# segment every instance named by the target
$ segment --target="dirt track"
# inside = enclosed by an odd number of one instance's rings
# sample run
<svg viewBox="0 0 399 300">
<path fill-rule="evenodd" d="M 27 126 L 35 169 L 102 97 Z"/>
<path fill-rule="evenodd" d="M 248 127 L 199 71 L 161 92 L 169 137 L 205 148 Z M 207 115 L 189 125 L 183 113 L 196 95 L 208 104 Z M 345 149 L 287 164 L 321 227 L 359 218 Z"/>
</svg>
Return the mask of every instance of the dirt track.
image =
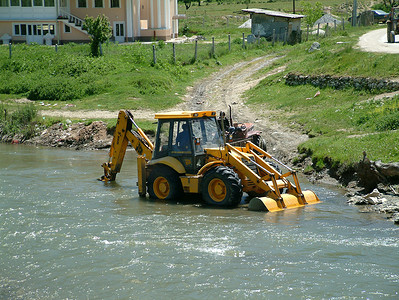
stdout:
<svg viewBox="0 0 399 300">
<path fill-rule="evenodd" d="M 216 73 L 209 78 L 197 84 L 186 97 L 186 102 L 179 106 L 181 109 L 194 110 L 204 110 L 208 109 L 227 112 L 230 104 L 232 108 L 233 120 L 244 122 L 251 122 L 255 123 L 258 130 L 262 130 L 262 134 L 266 141 L 270 152 L 278 158 L 286 162 L 297 154 L 297 146 L 308 138 L 307 136 L 290 130 L 285 128 L 273 121 L 273 114 L 266 110 L 267 105 L 258 106 L 252 109 L 244 104 L 245 100 L 242 96 L 248 90 L 256 86 L 260 81 L 269 76 L 283 71 L 285 67 L 280 67 L 272 70 L 263 76 L 255 79 L 252 77 L 260 70 L 268 66 L 280 57 L 264 56 L 245 62 L 241 62 L 226 68 Z"/>
<path fill-rule="evenodd" d="M 385 26 L 384 28 L 376 30 L 371 31 L 361 36 L 357 45 L 359 49 L 366 52 L 370 52 L 389 53 L 394 54 L 399 53 L 399 43 L 387 43 L 387 30 Z M 399 39 L 398 35 L 395 40 Z"/>
</svg>

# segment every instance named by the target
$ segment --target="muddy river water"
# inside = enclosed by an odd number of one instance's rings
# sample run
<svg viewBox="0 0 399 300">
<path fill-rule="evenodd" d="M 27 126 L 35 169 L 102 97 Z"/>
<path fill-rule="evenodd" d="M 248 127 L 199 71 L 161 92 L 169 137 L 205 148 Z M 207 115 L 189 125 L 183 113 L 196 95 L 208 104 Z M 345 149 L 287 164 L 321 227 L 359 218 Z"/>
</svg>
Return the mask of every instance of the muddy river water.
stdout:
<svg viewBox="0 0 399 300">
<path fill-rule="evenodd" d="M 128 153 L 121 173 L 114 184 L 105 184 L 96 180 L 102 173 L 100 165 L 106 159 L 107 153 L 102 151 L 91 152 L 6 145 L 0 145 L 0 299 L 242 299 L 246 298 L 255 299 L 399 299 L 399 228 L 379 215 L 362 213 L 355 207 L 347 206 L 342 191 L 318 185 L 302 184 L 307 188 L 315 190 L 323 203 L 276 213 L 251 212 L 241 208 L 227 210 L 206 208 L 194 202 L 180 203 L 166 203 L 139 198 L 137 194 L 135 153 Z"/>
</svg>

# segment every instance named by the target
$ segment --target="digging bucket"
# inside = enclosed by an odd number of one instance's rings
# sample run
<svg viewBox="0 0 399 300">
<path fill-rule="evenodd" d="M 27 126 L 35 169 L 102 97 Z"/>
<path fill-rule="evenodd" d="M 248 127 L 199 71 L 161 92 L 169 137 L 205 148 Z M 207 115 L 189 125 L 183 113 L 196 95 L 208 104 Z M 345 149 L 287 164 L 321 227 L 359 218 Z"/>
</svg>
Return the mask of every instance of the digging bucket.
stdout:
<svg viewBox="0 0 399 300">
<path fill-rule="evenodd" d="M 250 200 L 248 207 L 249 210 L 254 211 L 268 211 L 272 212 L 281 211 L 284 209 L 280 201 L 267 197 L 255 197 Z"/>
<path fill-rule="evenodd" d="M 309 190 L 306 190 L 302 192 L 304 196 L 305 200 L 307 204 L 315 204 L 320 202 L 319 198 L 317 196 L 313 191 Z"/>
<path fill-rule="evenodd" d="M 291 208 L 295 208 L 304 206 L 304 204 L 302 204 L 303 201 L 294 195 L 290 194 L 281 194 L 281 196 L 283 199 L 284 204 L 287 209 Z"/>
</svg>

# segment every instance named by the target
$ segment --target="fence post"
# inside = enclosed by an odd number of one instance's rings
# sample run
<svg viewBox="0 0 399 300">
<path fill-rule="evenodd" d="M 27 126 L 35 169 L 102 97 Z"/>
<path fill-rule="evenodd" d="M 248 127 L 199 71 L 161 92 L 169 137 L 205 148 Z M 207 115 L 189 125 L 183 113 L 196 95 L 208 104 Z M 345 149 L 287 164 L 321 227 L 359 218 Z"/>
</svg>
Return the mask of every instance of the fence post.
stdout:
<svg viewBox="0 0 399 300">
<path fill-rule="evenodd" d="M 327 38 L 328 34 L 329 26 L 327 22 L 325 29 L 325 35 Z"/>
<path fill-rule="evenodd" d="M 275 44 L 275 29 L 273 29 L 272 43 L 272 46 L 276 45 Z"/>
<path fill-rule="evenodd" d="M 336 32 L 337 28 L 337 24 L 335 23 L 337 23 L 335 19 L 334 20 L 334 29 Z"/>
<path fill-rule="evenodd" d="M 242 33 L 242 48 L 245 49 L 245 33 Z"/>
<path fill-rule="evenodd" d="M 176 63 L 176 56 L 175 43 L 173 43 L 173 61 L 175 65 Z"/>
<path fill-rule="evenodd" d="M 287 27 L 284 33 L 284 40 L 283 44 L 286 45 L 287 44 L 288 36 L 288 30 Z"/>
<path fill-rule="evenodd" d="M 55 44 L 55 51 L 57 54 L 58 50 L 58 44 Z"/>
<path fill-rule="evenodd" d="M 197 61 L 197 54 L 198 42 L 199 41 L 195 40 L 195 50 L 194 61 Z"/>
<path fill-rule="evenodd" d="M 229 53 L 231 50 L 231 36 L 232 35 L 228 34 L 228 41 Z"/>
<path fill-rule="evenodd" d="M 229 26 L 229 17 L 227 17 L 227 24 L 226 22 L 228 28 Z"/>
<path fill-rule="evenodd" d="M 212 38 L 212 56 L 216 55 L 215 54 L 215 41 L 213 36 Z"/>
<path fill-rule="evenodd" d="M 317 30 L 317 36 L 319 36 L 320 24 L 319 22 Z"/>
<path fill-rule="evenodd" d="M 156 52 L 155 45 L 152 45 L 153 51 L 153 62 L 155 66 L 156 63 Z"/>
<path fill-rule="evenodd" d="M 343 31 L 345 31 L 345 25 L 344 18 L 342 18 L 342 21 Z"/>
<path fill-rule="evenodd" d="M 9 57 L 11 60 L 12 56 L 12 44 L 10 41 L 9 46 Z"/>
</svg>

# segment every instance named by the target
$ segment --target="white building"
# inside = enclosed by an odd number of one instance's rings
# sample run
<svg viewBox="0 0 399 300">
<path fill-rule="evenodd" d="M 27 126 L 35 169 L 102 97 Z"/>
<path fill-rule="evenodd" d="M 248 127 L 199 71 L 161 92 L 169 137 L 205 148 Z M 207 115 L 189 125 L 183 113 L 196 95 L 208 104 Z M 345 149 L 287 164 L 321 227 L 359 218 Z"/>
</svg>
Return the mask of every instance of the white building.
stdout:
<svg viewBox="0 0 399 300">
<path fill-rule="evenodd" d="M 87 15 L 95 17 L 100 14 L 104 14 L 109 18 L 113 32 L 113 39 L 118 42 L 124 42 L 138 40 L 147 40 L 158 39 L 167 40 L 177 35 L 179 18 L 177 0 L 0 0 L 0 37 L 6 34 L 10 35 L 13 42 L 29 42 L 43 43 L 46 35 L 55 43 L 89 41 L 89 36 L 81 27 L 84 19 Z"/>
</svg>

